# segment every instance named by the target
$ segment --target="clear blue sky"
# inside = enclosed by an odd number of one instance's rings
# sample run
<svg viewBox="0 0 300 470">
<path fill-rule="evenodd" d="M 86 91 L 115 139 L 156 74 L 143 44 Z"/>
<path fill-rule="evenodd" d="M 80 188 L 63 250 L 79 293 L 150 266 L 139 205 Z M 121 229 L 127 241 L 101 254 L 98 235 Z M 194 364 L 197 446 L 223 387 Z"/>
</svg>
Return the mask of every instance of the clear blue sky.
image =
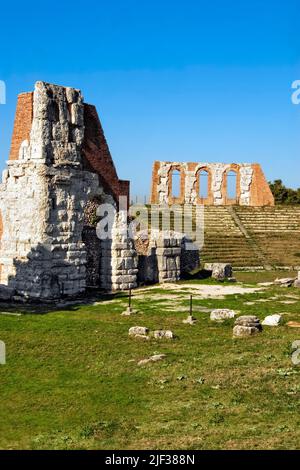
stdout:
<svg viewBox="0 0 300 470">
<path fill-rule="evenodd" d="M 268 179 L 282 178 L 291 188 L 300 186 L 299 132 L 300 118 L 300 107 L 291 104 L 291 83 L 300 77 L 300 43 L 298 27 L 299 4 L 297 0 L 206 1 L 200 0 L 179 0 L 53 1 L 16 2 L 3 2 L 1 9 L 0 45 L 1 50 L 0 80 L 5 80 L 7 88 L 7 105 L 0 105 L 0 168 L 4 167 L 8 154 L 17 94 L 32 89 L 35 81 L 40 80 L 81 88 L 87 101 L 96 104 L 120 178 L 132 180 L 132 196 L 149 194 L 152 164 L 153 160 L 248 162 L 261 162 Z"/>
</svg>

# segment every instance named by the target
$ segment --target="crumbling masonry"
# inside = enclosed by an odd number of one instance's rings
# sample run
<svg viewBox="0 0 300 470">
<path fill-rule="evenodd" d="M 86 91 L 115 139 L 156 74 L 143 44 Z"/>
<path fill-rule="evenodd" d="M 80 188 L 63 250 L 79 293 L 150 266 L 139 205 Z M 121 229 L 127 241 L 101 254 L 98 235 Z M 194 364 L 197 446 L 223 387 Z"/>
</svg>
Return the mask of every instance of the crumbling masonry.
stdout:
<svg viewBox="0 0 300 470">
<path fill-rule="evenodd" d="M 178 280 L 182 274 L 199 266 L 199 254 L 197 250 L 187 251 L 185 235 L 159 232 L 145 243 L 127 238 L 127 204 L 129 200 L 129 181 L 119 180 L 95 107 L 85 103 L 79 90 L 38 82 L 33 93 L 19 94 L 9 161 L 3 173 L 0 188 L 0 298 L 19 300 L 29 299 L 54 300 L 66 296 L 77 296 L 84 293 L 88 286 L 108 290 L 122 290 L 133 288 L 142 283 L 168 282 Z M 274 200 L 259 164 L 221 164 L 154 162 L 151 202 L 162 207 L 172 204 L 186 204 L 263 206 L 274 205 Z M 96 230 L 97 218 L 96 208 L 103 203 L 108 203 L 113 209 L 113 221 L 110 239 L 100 239 Z M 236 193 L 231 199 L 226 191 L 229 171 L 234 171 L 236 178 Z M 180 174 L 180 190 L 178 195 L 173 195 L 172 178 L 174 170 Z M 201 176 L 204 172 L 206 176 L 207 194 L 204 198 L 201 192 Z"/>
<path fill-rule="evenodd" d="M 18 99 L 10 156 L 0 187 L 0 230 L 1 240 L 0 265 L 1 297 L 55 299 L 64 295 L 73 296 L 84 292 L 89 282 L 111 289 L 124 289 L 136 286 L 137 258 L 129 240 L 118 245 L 115 239 L 109 247 L 97 238 L 93 229 L 86 231 L 85 211 L 93 200 L 110 203 L 117 209 L 119 196 L 129 197 L 129 181 L 119 180 L 107 145 L 95 107 L 84 103 L 80 91 L 37 81 L 34 93 L 21 94 Z M 95 276 L 90 275 L 94 268 L 88 268 L 87 257 L 100 265 L 94 266 Z M 116 218 L 116 224 L 120 216 L 120 212 Z"/>
<path fill-rule="evenodd" d="M 259 164 L 250 164 L 200 163 L 191 162 L 189 163 L 155 161 L 153 167 L 151 201 L 152 204 L 183 204 L 224 205 L 259 206 L 274 206 L 274 198 L 261 168 Z M 230 174 L 236 177 L 236 191 L 232 198 L 228 193 L 228 178 Z M 172 176 L 176 171 L 180 179 L 180 189 L 179 194 L 174 194 L 172 183 Z M 203 195 L 201 184 L 201 176 L 206 175 L 205 188 L 205 195 Z"/>
</svg>

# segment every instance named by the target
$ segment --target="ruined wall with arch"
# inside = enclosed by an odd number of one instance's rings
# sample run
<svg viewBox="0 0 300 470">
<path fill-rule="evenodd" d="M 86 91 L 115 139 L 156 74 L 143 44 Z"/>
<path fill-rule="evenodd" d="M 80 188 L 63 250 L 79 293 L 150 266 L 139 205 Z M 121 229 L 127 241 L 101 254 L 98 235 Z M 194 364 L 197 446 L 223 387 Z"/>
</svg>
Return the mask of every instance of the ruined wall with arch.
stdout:
<svg viewBox="0 0 300 470">
<path fill-rule="evenodd" d="M 188 204 L 221 205 L 264 206 L 274 206 L 274 199 L 263 172 L 259 164 L 255 163 L 235 163 L 229 164 L 223 163 L 181 162 L 167 162 L 155 161 L 153 167 L 151 198 L 150 202 L 153 204 Z M 174 171 L 180 172 L 180 193 L 175 197 L 173 194 L 172 181 L 172 175 Z M 234 194 L 231 194 L 230 185 L 233 180 Z M 205 191 L 201 187 L 201 183 L 206 185 Z"/>
<path fill-rule="evenodd" d="M 134 253 L 128 253 L 130 246 L 118 238 L 117 224 L 120 211 L 118 206 L 119 198 L 129 199 L 129 181 L 119 179 L 95 107 L 84 103 L 80 90 L 37 81 L 33 93 L 21 94 L 18 99 L 10 156 L 2 175 L 0 186 L 0 271 L 0 297 L 13 298 L 17 300 L 32 299 L 55 300 L 61 297 L 83 294 L 89 286 L 121 290 L 136 286 L 137 261 Z M 96 199 L 114 208 L 114 222 L 115 240 L 108 246 L 97 242 L 94 225 L 86 223 L 85 214 L 90 202 Z M 94 254 L 96 250 L 98 259 Z"/>
</svg>

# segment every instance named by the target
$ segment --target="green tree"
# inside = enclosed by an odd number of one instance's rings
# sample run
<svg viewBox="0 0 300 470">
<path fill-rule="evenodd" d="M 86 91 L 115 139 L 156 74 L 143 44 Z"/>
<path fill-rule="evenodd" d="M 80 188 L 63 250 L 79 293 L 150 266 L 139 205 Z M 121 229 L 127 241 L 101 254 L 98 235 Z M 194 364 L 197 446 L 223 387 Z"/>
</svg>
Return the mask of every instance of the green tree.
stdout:
<svg viewBox="0 0 300 470">
<path fill-rule="evenodd" d="M 296 190 L 289 188 L 288 188 L 283 184 L 282 180 L 278 179 L 279 180 L 274 180 L 273 182 L 269 182 L 269 185 L 275 200 L 275 204 L 300 204 L 300 188 L 296 189 Z"/>
</svg>

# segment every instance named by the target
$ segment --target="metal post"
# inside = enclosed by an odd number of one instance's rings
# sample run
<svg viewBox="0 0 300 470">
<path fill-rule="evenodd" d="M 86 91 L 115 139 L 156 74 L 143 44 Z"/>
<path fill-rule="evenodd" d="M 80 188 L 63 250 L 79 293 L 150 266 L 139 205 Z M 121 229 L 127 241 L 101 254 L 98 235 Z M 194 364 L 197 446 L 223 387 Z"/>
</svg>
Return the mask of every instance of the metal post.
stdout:
<svg viewBox="0 0 300 470">
<path fill-rule="evenodd" d="M 190 295 L 189 302 L 189 314 L 187 318 L 188 319 L 183 320 L 183 323 L 193 325 L 195 324 L 196 320 L 193 316 L 192 314 L 193 312 L 193 307 L 192 303 L 193 297 L 194 296 Z"/>
</svg>

